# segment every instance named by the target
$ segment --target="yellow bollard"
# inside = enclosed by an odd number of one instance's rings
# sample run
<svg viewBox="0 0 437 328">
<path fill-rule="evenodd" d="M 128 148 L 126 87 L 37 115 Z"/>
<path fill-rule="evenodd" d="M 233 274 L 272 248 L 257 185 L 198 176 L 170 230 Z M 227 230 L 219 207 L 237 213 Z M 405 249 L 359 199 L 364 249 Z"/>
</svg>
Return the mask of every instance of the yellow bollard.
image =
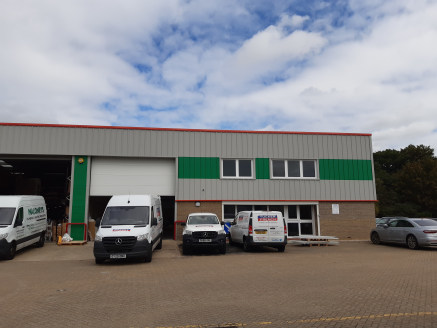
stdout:
<svg viewBox="0 0 437 328">
<path fill-rule="evenodd" d="M 62 244 L 62 236 L 58 236 L 58 240 L 57 243 L 58 245 Z"/>
</svg>

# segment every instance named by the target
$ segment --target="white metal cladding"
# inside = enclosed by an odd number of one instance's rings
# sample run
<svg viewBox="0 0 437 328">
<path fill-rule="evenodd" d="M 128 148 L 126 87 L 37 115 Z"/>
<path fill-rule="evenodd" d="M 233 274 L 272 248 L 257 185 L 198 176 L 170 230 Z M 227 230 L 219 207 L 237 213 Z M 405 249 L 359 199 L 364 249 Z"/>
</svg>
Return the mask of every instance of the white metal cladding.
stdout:
<svg viewBox="0 0 437 328">
<path fill-rule="evenodd" d="M 0 125 L 0 154 L 77 155 L 129 157 L 156 157 L 161 158 L 192 157 L 251 158 L 316 159 L 372 159 L 371 137 L 366 135 L 294 134 L 254 133 L 240 133 L 213 131 L 209 132 L 191 131 L 121 129 L 50 126 L 16 126 Z"/>
<path fill-rule="evenodd" d="M 371 201 L 376 200 L 376 196 L 374 184 L 373 180 L 267 180 L 221 180 L 199 179 L 178 179 L 176 194 L 178 195 L 177 200 L 254 200 L 277 201 L 287 200 L 296 201 L 342 200 L 363 200 Z"/>
<path fill-rule="evenodd" d="M 150 194 L 171 196 L 175 194 L 176 173 L 175 160 L 169 159 L 152 159 L 130 158 L 111 158 L 93 157 L 91 163 L 91 177 L 90 196 L 109 196 L 119 194 Z"/>
</svg>

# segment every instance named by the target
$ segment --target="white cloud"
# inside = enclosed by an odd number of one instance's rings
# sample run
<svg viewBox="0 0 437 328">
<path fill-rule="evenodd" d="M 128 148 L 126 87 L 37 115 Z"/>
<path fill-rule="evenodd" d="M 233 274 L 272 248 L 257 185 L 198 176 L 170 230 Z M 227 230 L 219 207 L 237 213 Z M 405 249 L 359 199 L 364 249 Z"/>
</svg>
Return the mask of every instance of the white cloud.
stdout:
<svg viewBox="0 0 437 328">
<path fill-rule="evenodd" d="M 349 0 L 347 16 L 336 17 L 337 9 L 332 2 L 314 2 L 308 13 L 293 13 L 294 5 L 278 7 L 277 12 L 267 12 L 264 2 L 206 1 L 150 1 L 132 0 L 128 2 L 88 1 L 6 1 L 0 2 L 0 121 L 206 128 L 228 128 L 270 130 L 361 132 L 374 133 L 375 149 L 423 143 L 437 148 L 437 122 L 436 118 L 437 91 L 437 5 L 434 1 L 418 0 L 366 1 Z"/>
<path fill-rule="evenodd" d="M 326 44 L 326 40 L 319 34 L 298 30 L 288 34 L 281 27 L 275 26 L 270 26 L 258 33 L 244 43 L 240 49 L 224 64 L 224 78 L 231 81 L 235 81 L 240 84 L 249 82 L 254 79 L 257 79 L 269 74 L 276 73 L 283 68 L 290 62 L 303 59 L 307 56 L 317 53 Z"/>
</svg>

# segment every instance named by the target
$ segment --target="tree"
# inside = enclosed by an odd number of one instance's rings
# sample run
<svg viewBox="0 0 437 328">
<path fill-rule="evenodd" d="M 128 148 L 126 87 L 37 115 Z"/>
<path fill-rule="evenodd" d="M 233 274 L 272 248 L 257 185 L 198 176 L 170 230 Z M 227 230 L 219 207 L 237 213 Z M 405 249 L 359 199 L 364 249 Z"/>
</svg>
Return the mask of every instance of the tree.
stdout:
<svg viewBox="0 0 437 328">
<path fill-rule="evenodd" d="M 376 188 L 379 201 L 377 205 L 377 216 L 391 216 L 428 217 L 433 216 L 437 217 L 437 160 L 434 156 L 434 151 L 431 147 L 422 145 L 416 146 L 411 145 L 400 150 L 389 149 L 374 153 L 374 160 Z"/>
</svg>

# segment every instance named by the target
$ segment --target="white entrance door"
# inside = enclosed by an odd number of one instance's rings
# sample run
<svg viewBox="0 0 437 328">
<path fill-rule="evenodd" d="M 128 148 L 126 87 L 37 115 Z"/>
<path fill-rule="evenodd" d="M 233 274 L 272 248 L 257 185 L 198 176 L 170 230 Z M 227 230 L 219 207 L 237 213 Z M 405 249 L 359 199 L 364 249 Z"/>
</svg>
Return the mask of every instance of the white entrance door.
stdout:
<svg viewBox="0 0 437 328">
<path fill-rule="evenodd" d="M 295 236 L 306 235 L 315 235 L 316 233 L 315 223 L 316 213 L 316 205 L 288 205 L 287 208 L 287 231 L 289 237 Z"/>
</svg>

